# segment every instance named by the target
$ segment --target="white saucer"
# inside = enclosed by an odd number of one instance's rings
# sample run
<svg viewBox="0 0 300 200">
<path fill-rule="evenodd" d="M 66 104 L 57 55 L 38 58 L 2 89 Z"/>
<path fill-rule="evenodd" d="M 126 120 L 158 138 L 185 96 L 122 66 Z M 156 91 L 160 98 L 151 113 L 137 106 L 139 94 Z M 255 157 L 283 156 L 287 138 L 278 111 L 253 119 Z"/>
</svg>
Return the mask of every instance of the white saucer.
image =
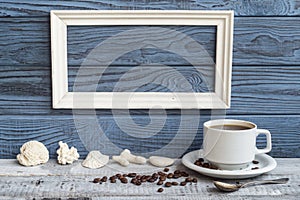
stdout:
<svg viewBox="0 0 300 200">
<path fill-rule="evenodd" d="M 258 162 L 260 163 L 256 164 L 251 163 L 250 166 L 245 169 L 241 170 L 217 170 L 201 167 L 194 164 L 194 163 L 197 159 L 202 157 L 203 159 L 203 149 L 199 150 L 193 151 L 184 155 L 182 159 L 182 163 L 187 167 L 200 173 L 211 177 L 227 179 L 241 179 L 253 177 L 257 176 L 270 171 L 274 169 L 277 165 L 275 159 L 270 156 L 266 154 L 262 154 L 258 155 L 255 156 L 255 160 L 260 161 Z M 259 167 L 259 169 L 252 170 L 253 167 Z"/>
</svg>

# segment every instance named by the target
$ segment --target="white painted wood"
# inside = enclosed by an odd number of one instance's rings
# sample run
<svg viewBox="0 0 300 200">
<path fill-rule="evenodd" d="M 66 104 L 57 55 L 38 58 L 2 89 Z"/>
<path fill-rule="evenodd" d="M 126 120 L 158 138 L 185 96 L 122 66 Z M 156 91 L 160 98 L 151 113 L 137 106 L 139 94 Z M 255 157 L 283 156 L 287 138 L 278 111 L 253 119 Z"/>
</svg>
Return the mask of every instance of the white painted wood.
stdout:
<svg viewBox="0 0 300 200">
<path fill-rule="evenodd" d="M 178 10 L 174 11 L 150 10 L 116 10 L 102 11 L 96 10 L 90 11 L 66 10 L 51 10 L 51 32 L 52 54 L 52 71 L 53 93 L 53 108 L 59 109 L 64 108 L 104 108 L 143 109 L 154 108 L 177 109 L 218 109 L 230 107 L 231 85 L 232 51 L 233 29 L 233 11 L 198 11 Z M 67 45 L 66 41 L 68 25 L 133 25 L 185 25 L 206 26 L 208 25 L 217 27 L 216 43 L 215 90 L 213 93 L 203 93 L 199 94 L 195 93 L 180 93 L 176 92 L 170 93 L 122 93 L 116 92 L 108 93 L 100 92 L 75 94 L 67 91 Z"/>
<path fill-rule="evenodd" d="M 158 199 L 234 199 L 297 199 L 300 194 L 300 158 L 282 159 L 276 159 L 278 165 L 276 169 L 264 175 L 255 178 L 244 180 L 237 180 L 227 181 L 233 183 L 237 181 L 241 182 L 253 180 L 260 180 L 287 177 L 291 180 L 285 185 L 270 185 L 256 186 L 245 188 L 233 193 L 221 193 L 215 189 L 212 183 L 213 179 L 208 177 L 203 176 L 186 168 L 177 160 L 174 165 L 170 167 L 170 171 L 177 169 L 185 170 L 193 177 L 198 178 L 198 183 L 184 186 L 173 186 L 170 188 L 164 188 L 164 193 L 158 193 L 157 190 L 160 186 L 152 183 L 146 183 L 141 186 L 137 186 L 130 184 L 123 184 L 119 182 L 115 184 L 108 183 L 96 184 L 89 182 L 96 177 L 109 176 L 119 173 L 137 172 L 143 174 L 152 174 L 163 169 L 155 167 L 148 164 L 144 165 L 139 165 L 131 164 L 127 167 L 123 167 L 111 161 L 107 166 L 99 169 L 88 169 L 81 166 L 81 160 L 76 162 L 72 165 L 68 165 L 64 166 L 56 164 L 56 160 L 50 160 L 47 164 L 34 167 L 25 167 L 21 166 L 14 160 L 0 160 L 0 200 L 5 199 L 29 199 L 58 198 L 67 199 L 69 198 L 80 199 L 147 199 L 151 200 Z M 179 181 L 177 178 L 173 181 Z"/>
</svg>

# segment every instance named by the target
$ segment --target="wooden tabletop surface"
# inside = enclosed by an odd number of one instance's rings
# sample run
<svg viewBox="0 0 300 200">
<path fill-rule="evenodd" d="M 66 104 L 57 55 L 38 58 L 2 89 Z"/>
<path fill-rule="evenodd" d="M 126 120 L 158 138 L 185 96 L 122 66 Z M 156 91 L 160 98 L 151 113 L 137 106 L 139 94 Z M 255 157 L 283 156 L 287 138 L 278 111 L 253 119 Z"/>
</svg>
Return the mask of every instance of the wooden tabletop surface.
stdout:
<svg viewBox="0 0 300 200">
<path fill-rule="evenodd" d="M 213 199 L 299 199 L 300 195 L 300 158 L 276 158 L 278 164 L 277 168 L 270 172 L 252 179 L 238 180 L 226 180 L 234 184 L 236 181 L 243 182 L 253 180 L 272 179 L 286 177 L 290 179 L 288 183 L 283 185 L 268 185 L 247 187 L 232 193 L 223 193 L 218 191 L 211 182 L 215 179 L 204 176 L 189 170 L 182 165 L 180 160 L 177 160 L 174 165 L 170 167 L 170 173 L 177 169 L 186 171 L 193 177 L 197 178 L 199 182 L 182 186 L 173 186 L 168 188 L 162 187 L 165 190 L 161 193 L 156 191 L 161 187 L 153 183 L 143 183 L 140 187 L 130 183 L 124 184 L 118 181 L 115 183 L 106 182 L 101 184 L 96 184 L 91 182 L 95 177 L 111 176 L 118 173 L 123 173 L 135 172 L 141 174 L 151 174 L 162 170 L 164 168 L 159 168 L 148 165 L 137 165 L 131 164 L 127 167 L 123 167 L 111 161 L 107 166 L 99 169 L 89 169 L 81 167 L 81 161 L 78 161 L 71 165 L 62 166 L 57 164 L 55 160 L 50 160 L 47 164 L 34 167 L 24 167 L 19 165 L 16 160 L 0 160 L 0 200 L 15 199 L 71 199 L 69 200 L 106 199 L 120 200 L 129 199 Z M 180 182 L 182 178 L 180 178 L 173 181 Z"/>
</svg>

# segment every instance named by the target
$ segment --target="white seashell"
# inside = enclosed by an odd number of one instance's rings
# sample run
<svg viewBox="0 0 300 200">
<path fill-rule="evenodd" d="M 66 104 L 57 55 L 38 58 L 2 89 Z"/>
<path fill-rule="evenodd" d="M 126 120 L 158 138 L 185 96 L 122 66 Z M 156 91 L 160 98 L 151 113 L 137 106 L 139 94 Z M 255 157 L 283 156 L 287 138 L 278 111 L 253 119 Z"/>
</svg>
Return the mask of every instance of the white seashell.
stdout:
<svg viewBox="0 0 300 200">
<path fill-rule="evenodd" d="M 24 143 L 20 149 L 20 154 L 17 155 L 17 159 L 21 165 L 28 166 L 33 166 L 45 163 L 49 160 L 49 153 L 47 149 L 43 143 L 36 141 L 30 141 L 25 143 Z"/>
<path fill-rule="evenodd" d="M 105 166 L 109 161 L 109 156 L 101 154 L 101 152 L 97 151 L 90 151 L 85 160 L 82 162 L 82 166 L 93 169 L 99 168 Z"/>
<path fill-rule="evenodd" d="M 57 150 L 58 158 L 57 156 L 58 163 L 63 165 L 67 164 L 71 164 L 72 163 L 76 160 L 78 160 L 79 156 L 79 155 L 76 148 L 73 147 L 72 146 L 70 150 L 67 144 L 68 143 L 63 143 L 61 140 L 59 143 L 60 148 Z"/>
<path fill-rule="evenodd" d="M 112 156 L 112 159 L 117 162 L 121 165 L 124 166 L 128 166 L 129 165 L 129 161 L 124 158 L 120 156 Z"/>
<path fill-rule="evenodd" d="M 159 167 L 164 167 L 172 165 L 174 163 L 174 159 L 169 158 L 165 157 L 156 156 L 152 156 L 149 158 L 149 162 L 153 165 Z"/>
<path fill-rule="evenodd" d="M 126 149 L 119 155 L 123 158 L 127 160 L 132 163 L 141 164 L 145 164 L 147 160 L 145 160 L 147 159 L 141 156 L 136 156 L 132 154 L 131 154 L 130 150 Z"/>
</svg>

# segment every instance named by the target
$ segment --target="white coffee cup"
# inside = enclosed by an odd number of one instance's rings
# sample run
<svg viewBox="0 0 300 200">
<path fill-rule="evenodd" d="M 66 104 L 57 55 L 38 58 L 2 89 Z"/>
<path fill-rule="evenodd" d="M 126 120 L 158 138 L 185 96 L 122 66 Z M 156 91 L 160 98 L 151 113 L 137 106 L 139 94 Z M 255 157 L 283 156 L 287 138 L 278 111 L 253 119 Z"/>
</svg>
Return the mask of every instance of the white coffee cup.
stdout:
<svg viewBox="0 0 300 200">
<path fill-rule="evenodd" d="M 271 135 L 269 131 L 264 129 L 257 129 L 257 125 L 251 122 L 241 120 L 225 119 L 218 120 L 211 120 L 204 123 L 204 137 L 203 144 L 204 158 L 214 165 L 221 169 L 228 170 L 238 170 L 246 168 L 250 162 L 254 160 L 256 154 L 260 154 L 270 152 L 272 147 L 271 139 Z M 265 149 L 257 149 L 256 144 L 256 137 L 261 134 L 266 135 L 267 144 Z"/>
</svg>

